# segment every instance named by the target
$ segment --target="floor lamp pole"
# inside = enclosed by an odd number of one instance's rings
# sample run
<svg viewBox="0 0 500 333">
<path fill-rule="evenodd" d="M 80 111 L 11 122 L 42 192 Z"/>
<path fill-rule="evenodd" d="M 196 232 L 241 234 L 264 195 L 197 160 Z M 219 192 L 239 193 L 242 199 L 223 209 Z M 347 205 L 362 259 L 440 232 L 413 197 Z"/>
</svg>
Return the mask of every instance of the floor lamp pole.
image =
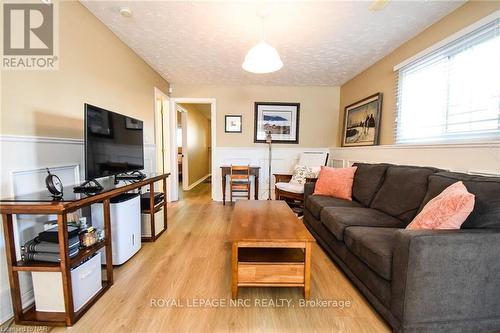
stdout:
<svg viewBox="0 0 500 333">
<path fill-rule="evenodd" d="M 272 136 L 270 130 L 267 134 L 266 139 L 267 144 L 268 142 L 269 148 L 268 146 L 269 152 L 268 172 L 268 200 L 271 200 L 271 196 L 272 174 L 271 175 L 272 169 Z"/>
</svg>

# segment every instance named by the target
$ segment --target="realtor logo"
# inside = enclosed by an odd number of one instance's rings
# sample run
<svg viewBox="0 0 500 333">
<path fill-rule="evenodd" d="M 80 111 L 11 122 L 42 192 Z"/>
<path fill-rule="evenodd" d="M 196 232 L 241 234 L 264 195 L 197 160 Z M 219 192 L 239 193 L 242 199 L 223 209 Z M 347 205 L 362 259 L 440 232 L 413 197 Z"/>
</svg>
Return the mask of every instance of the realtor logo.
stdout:
<svg viewBox="0 0 500 333">
<path fill-rule="evenodd" d="M 3 3 L 3 50 L 2 69 L 23 70 L 51 70 L 56 68 L 58 58 L 56 52 L 56 20 L 55 5 L 51 3 Z"/>
</svg>

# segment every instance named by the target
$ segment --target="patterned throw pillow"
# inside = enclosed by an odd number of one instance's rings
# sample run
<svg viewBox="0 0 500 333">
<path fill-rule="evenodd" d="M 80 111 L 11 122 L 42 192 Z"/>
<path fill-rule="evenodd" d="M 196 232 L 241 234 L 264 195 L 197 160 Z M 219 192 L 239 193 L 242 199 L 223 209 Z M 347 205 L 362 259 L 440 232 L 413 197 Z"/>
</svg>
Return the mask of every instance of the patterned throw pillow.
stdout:
<svg viewBox="0 0 500 333">
<path fill-rule="evenodd" d="M 296 165 L 291 179 L 289 183 L 301 184 L 301 185 L 305 184 L 306 180 L 306 178 L 313 178 L 317 176 L 312 168 L 305 166 Z"/>
<path fill-rule="evenodd" d="M 434 198 L 427 203 L 422 210 L 406 228 L 411 230 L 440 229 L 459 229 L 474 209 L 475 197 L 473 194 L 469 193 L 463 182 L 458 181 L 447 188 Z"/>
</svg>

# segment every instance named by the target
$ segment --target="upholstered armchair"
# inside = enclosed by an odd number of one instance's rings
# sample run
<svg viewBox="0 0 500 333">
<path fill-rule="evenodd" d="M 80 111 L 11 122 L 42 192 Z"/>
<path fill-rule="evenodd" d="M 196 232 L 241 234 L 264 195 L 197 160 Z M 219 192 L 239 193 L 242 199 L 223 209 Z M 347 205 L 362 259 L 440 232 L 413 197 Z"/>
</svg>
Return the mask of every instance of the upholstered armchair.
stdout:
<svg viewBox="0 0 500 333">
<path fill-rule="evenodd" d="M 275 200 L 295 201 L 301 206 L 303 205 L 304 197 L 304 184 L 307 182 L 315 181 L 321 167 L 327 165 L 329 154 L 324 152 L 303 152 L 300 156 L 298 164 L 295 167 L 294 174 L 274 174 L 275 180 Z"/>
</svg>

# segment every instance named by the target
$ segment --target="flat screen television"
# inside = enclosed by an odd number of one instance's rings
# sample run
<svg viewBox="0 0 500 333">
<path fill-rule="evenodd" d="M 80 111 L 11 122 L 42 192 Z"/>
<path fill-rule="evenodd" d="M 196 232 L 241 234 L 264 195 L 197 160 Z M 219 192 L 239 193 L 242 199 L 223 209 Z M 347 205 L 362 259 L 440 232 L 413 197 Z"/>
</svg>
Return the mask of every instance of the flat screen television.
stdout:
<svg viewBox="0 0 500 333">
<path fill-rule="evenodd" d="M 85 130 L 85 176 L 86 180 L 91 180 L 103 177 L 126 173 L 144 169 L 143 123 L 142 121 L 88 104 L 85 104 L 84 108 Z"/>
</svg>

